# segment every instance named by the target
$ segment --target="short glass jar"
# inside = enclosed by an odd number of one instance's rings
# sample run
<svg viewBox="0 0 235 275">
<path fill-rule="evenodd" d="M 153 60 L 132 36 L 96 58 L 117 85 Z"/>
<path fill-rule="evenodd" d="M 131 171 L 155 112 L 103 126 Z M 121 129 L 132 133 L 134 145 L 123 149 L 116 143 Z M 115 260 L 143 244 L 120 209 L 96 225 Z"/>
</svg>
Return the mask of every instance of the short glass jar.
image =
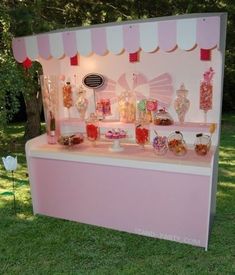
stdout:
<svg viewBox="0 0 235 275">
<path fill-rule="evenodd" d="M 180 131 L 176 131 L 172 133 L 168 136 L 168 146 L 169 150 L 173 152 L 174 154 L 178 156 L 182 156 L 186 154 L 187 152 L 187 147 L 182 134 Z"/>
<path fill-rule="evenodd" d="M 204 156 L 209 152 L 211 144 L 211 137 L 209 135 L 205 135 L 205 134 L 200 133 L 196 135 L 196 138 L 194 146 L 195 151 L 198 155 L 203 156 Z"/>
</svg>

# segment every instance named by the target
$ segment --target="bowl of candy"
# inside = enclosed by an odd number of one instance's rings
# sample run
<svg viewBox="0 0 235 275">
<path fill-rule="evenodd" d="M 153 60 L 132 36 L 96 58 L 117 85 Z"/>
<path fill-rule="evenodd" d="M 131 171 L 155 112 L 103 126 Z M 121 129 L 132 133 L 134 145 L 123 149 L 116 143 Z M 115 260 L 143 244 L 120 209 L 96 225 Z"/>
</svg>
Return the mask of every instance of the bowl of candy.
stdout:
<svg viewBox="0 0 235 275">
<path fill-rule="evenodd" d="M 164 126 L 172 125 L 174 123 L 173 119 L 169 113 L 164 109 L 160 109 L 156 114 L 153 121 L 155 125 L 159 125 Z"/>
<path fill-rule="evenodd" d="M 182 133 L 180 131 L 176 131 L 172 133 L 168 136 L 168 146 L 169 150 L 173 152 L 174 154 L 178 156 L 182 156 L 186 154 L 187 152 L 187 147 L 185 141 L 184 141 Z"/>
<path fill-rule="evenodd" d="M 58 143 L 61 145 L 65 146 L 70 147 L 80 144 L 84 141 L 84 139 L 83 135 L 79 133 L 80 134 L 64 135 L 60 136 L 58 139 Z"/>
</svg>

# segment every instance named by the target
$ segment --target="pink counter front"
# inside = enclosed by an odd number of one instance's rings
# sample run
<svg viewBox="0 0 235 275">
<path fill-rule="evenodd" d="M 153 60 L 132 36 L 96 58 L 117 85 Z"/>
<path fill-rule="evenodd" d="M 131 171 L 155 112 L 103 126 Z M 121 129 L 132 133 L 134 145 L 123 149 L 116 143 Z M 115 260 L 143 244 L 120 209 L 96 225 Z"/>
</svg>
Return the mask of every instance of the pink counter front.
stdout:
<svg viewBox="0 0 235 275">
<path fill-rule="evenodd" d="M 189 150 L 187 156 L 179 158 L 169 152 L 164 156 L 156 156 L 150 146 L 143 150 L 134 144 L 123 145 L 125 151 L 115 154 L 109 151 L 109 142 L 99 142 L 96 147 L 92 147 L 86 142 L 74 148 L 68 149 L 58 145 L 47 145 L 45 136 L 41 136 L 28 142 L 26 148 L 33 202 L 33 209 L 35 213 L 81 222 L 138 234 L 190 244 L 207 249 L 211 219 L 215 210 L 215 192 L 216 184 L 213 180 L 212 169 L 217 153 L 213 148 L 206 157 L 198 157 L 193 150 Z"/>
</svg>

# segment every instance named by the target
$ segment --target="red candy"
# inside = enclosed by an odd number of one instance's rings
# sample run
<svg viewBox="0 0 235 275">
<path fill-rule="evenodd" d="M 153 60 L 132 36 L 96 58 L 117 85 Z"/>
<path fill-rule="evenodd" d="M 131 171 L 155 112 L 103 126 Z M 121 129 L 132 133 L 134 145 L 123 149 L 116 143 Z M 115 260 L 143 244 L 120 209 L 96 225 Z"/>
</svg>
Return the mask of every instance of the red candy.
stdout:
<svg viewBox="0 0 235 275">
<path fill-rule="evenodd" d="M 137 126 L 136 129 L 136 143 L 139 144 L 144 144 L 148 142 L 149 138 L 149 130 L 145 128 L 141 128 Z"/>
<path fill-rule="evenodd" d="M 96 140 L 98 138 L 99 134 L 98 127 L 96 125 L 92 124 L 87 124 L 86 126 L 87 138 L 91 140 Z"/>
</svg>

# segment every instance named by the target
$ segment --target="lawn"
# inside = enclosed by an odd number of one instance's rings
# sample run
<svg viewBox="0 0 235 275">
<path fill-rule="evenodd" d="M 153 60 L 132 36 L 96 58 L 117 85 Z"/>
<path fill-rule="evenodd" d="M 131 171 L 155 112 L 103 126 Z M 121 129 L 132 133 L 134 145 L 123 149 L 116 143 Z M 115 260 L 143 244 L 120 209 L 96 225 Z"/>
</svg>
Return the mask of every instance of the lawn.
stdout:
<svg viewBox="0 0 235 275">
<path fill-rule="evenodd" d="M 209 244 L 209 249 L 206 253 L 204 249 L 183 244 L 125 233 L 116 231 L 38 215 L 33 216 L 26 163 L 23 145 L 23 125 L 10 125 L 7 130 L 13 142 L 8 142 L 0 151 L 1 157 L 6 155 L 9 151 L 14 151 L 18 158 L 19 168 L 15 173 L 17 189 L 16 195 L 17 203 L 17 213 L 15 217 L 12 207 L 12 196 L 0 196 L 0 274 L 108 274 L 214 274 L 235 274 L 235 166 L 235 115 L 223 115 L 219 165 L 219 177 L 217 197 L 217 212 L 214 223 Z M 0 193 L 11 189 L 11 179 L 10 174 L 6 172 L 1 163 L 0 170 Z"/>
</svg>

